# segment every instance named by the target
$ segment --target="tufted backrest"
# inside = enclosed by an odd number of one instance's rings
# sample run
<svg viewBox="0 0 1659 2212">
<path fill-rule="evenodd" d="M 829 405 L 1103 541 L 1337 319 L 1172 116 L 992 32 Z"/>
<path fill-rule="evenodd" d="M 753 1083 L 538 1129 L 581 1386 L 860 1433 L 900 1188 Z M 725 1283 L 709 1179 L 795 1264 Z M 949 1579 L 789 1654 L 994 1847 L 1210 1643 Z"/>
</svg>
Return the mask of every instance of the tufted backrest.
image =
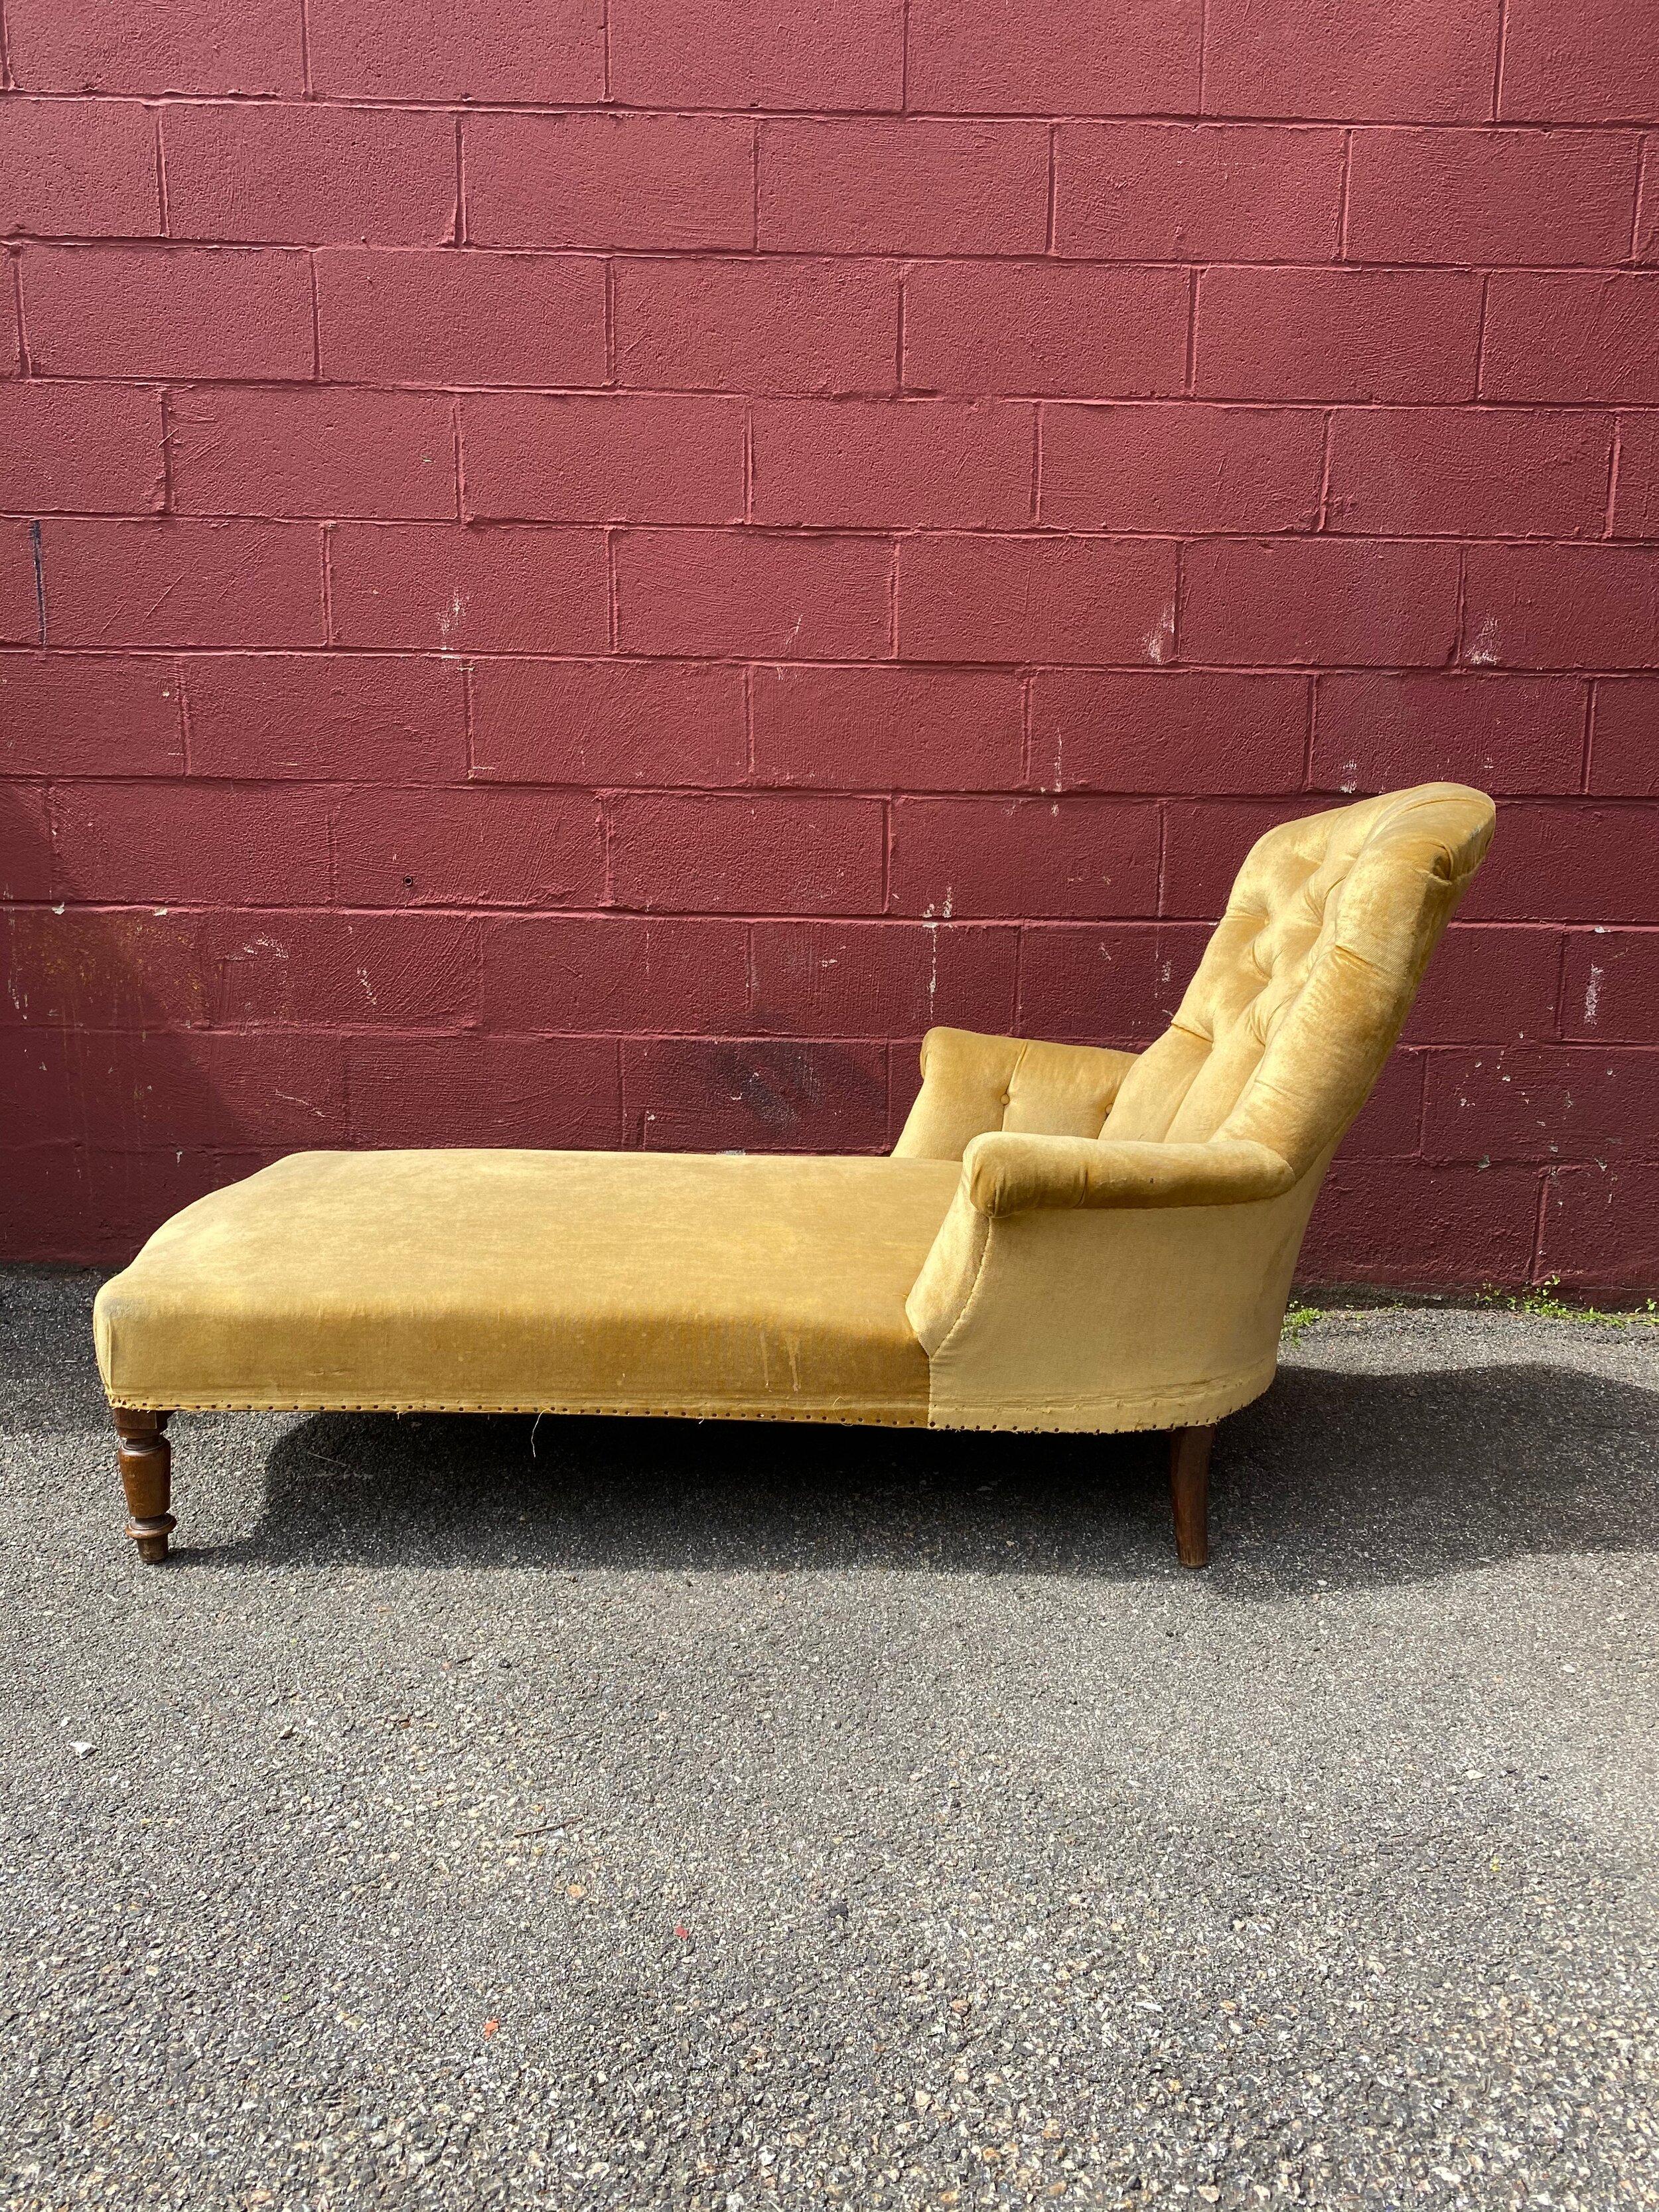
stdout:
<svg viewBox="0 0 1659 2212">
<path fill-rule="evenodd" d="M 1363 1103 L 1397 1036 L 1431 953 L 1492 839 L 1495 810 L 1481 792 L 1437 782 L 1286 823 L 1259 839 L 1240 870 L 1225 911 L 1169 1030 L 1134 1062 L 1100 1132 L 1110 1139 L 1205 1142 L 1218 1133 L 1265 1143 L 1302 1172 L 1337 1140 Z"/>
</svg>

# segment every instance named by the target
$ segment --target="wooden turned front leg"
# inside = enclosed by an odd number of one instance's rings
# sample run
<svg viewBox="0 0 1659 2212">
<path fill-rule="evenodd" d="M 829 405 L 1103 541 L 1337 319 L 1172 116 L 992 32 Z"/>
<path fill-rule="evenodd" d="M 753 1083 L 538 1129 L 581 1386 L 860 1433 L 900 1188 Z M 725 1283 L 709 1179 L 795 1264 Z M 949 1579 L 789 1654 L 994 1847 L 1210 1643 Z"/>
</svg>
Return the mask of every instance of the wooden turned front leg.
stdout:
<svg viewBox="0 0 1659 2212">
<path fill-rule="evenodd" d="M 163 1434 L 168 1413 L 116 1407 L 112 1414 L 118 1438 L 118 1463 L 130 1516 L 125 1533 L 136 1541 L 141 1560 L 149 1564 L 160 1563 L 167 1557 L 169 1534 L 177 1523 L 169 1510 L 171 1449 Z"/>
<path fill-rule="evenodd" d="M 1170 1487 L 1177 1552 L 1182 1565 L 1199 1569 L 1207 1565 L 1209 1553 L 1207 1517 L 1209 1461 L 1215 1428 L 1212 1425 L 1179 1428 L 1170 1431 Z"/>
</svg>

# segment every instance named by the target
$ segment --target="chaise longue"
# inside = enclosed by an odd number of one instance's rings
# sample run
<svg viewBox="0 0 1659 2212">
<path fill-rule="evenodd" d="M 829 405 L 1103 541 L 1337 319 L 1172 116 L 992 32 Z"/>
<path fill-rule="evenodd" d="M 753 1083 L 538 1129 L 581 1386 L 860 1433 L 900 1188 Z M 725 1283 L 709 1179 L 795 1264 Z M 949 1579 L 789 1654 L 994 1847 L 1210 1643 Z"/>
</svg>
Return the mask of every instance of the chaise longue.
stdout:
<svg viewBox="0 0 1659 2212">
<path fill-rule="evenodd" d="M 171 1529 L 167 1419 L 177 1409 L 423 1410 L 665 1415 L 1042 1431 L 1170 1431 L 1176 1550 L 1187 1566 L 1206 1562 L 1208 1454 L 1215 1425 L 1268 1388 L 1300 1241 L 1328 1162 L 1392 1048 L 1432 949 L 1491 841 L 1494 809 L 1482 793 L 1438 782 L 1281 825 L 1256 842 L 1171 1026 L 1142 1054 L 933 1030 L 923 1042 L 921 1091 L 889 1158 L 675 1155 L 494 1149 L 297 1153 L 191 1205 L 163 1226 L 96 1300 L 95 1347 L 116 1425 L 131 1535 L 147 1562 L 165 1559 Z"/>
</svg>

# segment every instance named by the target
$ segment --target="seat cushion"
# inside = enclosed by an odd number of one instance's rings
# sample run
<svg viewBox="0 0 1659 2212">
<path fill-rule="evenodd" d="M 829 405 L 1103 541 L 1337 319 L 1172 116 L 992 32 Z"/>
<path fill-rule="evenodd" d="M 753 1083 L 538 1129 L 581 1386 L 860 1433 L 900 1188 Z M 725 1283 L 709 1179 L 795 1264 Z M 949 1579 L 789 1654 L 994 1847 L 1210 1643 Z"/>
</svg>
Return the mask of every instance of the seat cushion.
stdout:
<svg viewBox="0 0 1659 2212">
<path fill-rule="evenodd" d="M 905 1319 L 904 1302 L 951 1201 L 960 1170 L 931 1160 L 465 1150 L 299 1153 L 192 1205 L 165 1225 L 98 1297 L 95 1326 L 100 1369 L 113 1402 L 136 1407 L 535 1410 L 927 1422 L 929 1364 Z"/>
</svg>

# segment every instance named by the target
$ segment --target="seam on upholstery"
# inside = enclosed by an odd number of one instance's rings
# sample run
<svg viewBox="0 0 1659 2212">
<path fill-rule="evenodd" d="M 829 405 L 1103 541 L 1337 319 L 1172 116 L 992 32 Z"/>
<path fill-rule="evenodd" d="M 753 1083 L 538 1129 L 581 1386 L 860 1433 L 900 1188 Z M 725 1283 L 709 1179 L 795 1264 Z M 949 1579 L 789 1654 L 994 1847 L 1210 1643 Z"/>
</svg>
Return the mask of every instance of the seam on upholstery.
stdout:
<svg viewBox="0 0 1659 2212">
<path fill-rule="evenodd" d="M 1041 1416 L 1084 1415 L 1062 1424 L 1073 1433 L 1126 1433 L 1160 1430 L 1179 1425 L 1175 1417 L 1200 1407 L 1209 1420 L 1220 1420 L 1253 1402 L 1270 1387 L 1277 1374 L 1276 1352 L 1264 1371 L 1260 1366 L 1215 1382 L 1149 1393 L 1131 1400 L 1033 1400 L 986 1415 L 943 1413 L 936 1418 L 930 1404 L 929 1427 L 1016 1432 L 1048 1427 Z"/>
<path fill-rule="evenodd" d="M 1030 1040 L 1021 1040 L 1012 1065 L 1006 1079 L 1005 1091 L 997 1125 L 999 1131 L 1006 1131 L 1006 1115 L 1012 1102 L 1015 1088 L 1030 1049 Z"/>
<path fill-rule="evenodd" d="M 933 1365 L 935 1359 L 951 1346 L 959 1331 L 966 1326 L 973 1313 L 983 1284 L 997 1224 L 996 1217 L 986 1216 L 988 1225 L 973 1281 L 956 1319 L 929 1358 L 928 1420 L 932 1423 Z"/>
<path fill-rule="evenodd" d="M 422 1399 L 347 1401 L 337 1398 L 185 1399 L 168 1396 L 110 1400 L 112 1409 L 171 1413 L 338 1413 L 529 1414 L 623 1418 L 796 1421 L 830 1425 L 927 1426 L 927 1414 L 917 1401 L 897 1401 L 890 1406 L 846 1410 L 830 1405 L 789 1408 L 775 1401 L 757 1400 L 719 1407 L 673 1404 L 612 1404 L 538 1401 L 483 1403 Z"/>
<path fill-rule="evenodd" d="M 1327 946 L 1317 958 L 1346 961 L 1373 975 L 1384 973 L 1381 964 L 1354 947 L 1337 940 Z M 1318 964 L 1317 959 L 1310 967 L 1308 979 L 1310 981 Z"/>
</svg>

